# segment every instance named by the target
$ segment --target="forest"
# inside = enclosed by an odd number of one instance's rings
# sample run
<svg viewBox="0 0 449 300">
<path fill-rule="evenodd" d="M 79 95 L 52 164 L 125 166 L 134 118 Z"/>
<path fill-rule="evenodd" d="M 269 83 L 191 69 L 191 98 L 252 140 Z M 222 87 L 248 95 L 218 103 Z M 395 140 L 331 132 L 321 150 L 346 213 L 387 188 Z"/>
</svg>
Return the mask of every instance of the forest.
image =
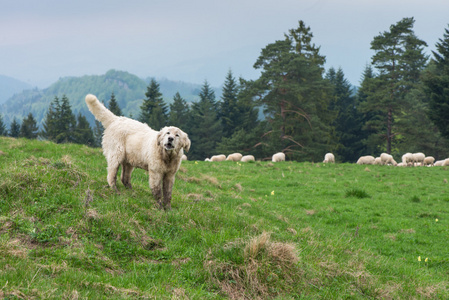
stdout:
<svg viewBox="0 0 449 300">
<path fill-rule="evenodd" d="M 325 70 L 324 66 L 326 59 L 320 52 L 320 47 L 314 44 L 312 31 L 303 21 L 299 21 L 298 27 L 288 30 L 283 39 L 274 42 L 263 48 L 253 67 L 260 71 L 260 77 L 254 80 L 237 79 L 230 70 L 225 79 L 219 99 L 206 80 L 198 94 L 199 101 L 187 102 L 179 92 L 174 95 L 172 103 L 166 103 L 156 80 L 152 78 L 140 103 L 138 115 L 127 115 L 157 130 L 167 125 L 179 127 L 189 134 L 192 144 L 188 156 L 189 160 L 202 160 L 216 154 L 237 152 L 254 155 L 259 160 L 269 159 L 273 153 L 284 151 L 288 160 L 303 161 L 321 161 L 326 152 L 334 152 L 337 162 L 354 162 L 362 155 L 377 156 L 384 151 L 398 157 L 407 152 L 422 152 L 439 160 L 449 156 L 449 27 L 445 29 L 431 56 L 425 54 L 426 43 L 414 34 L 414 18 L 404 18 L 373 38 L 370 46 L 374 53 L 370 65 L 365 66 L 360 86 L 357 90 L 353 89 L 341 68 Z M 0 113 L 0 135 L 49 140 L 58 143 L 78 143 L 96 147 L 101 145 L 102 126 L 98 122 L 93 127 L 88 123 L 89 114 L 73 114 L 69 98 L 56 96 L 46 111 L 44 122 L 39 128 L 33 114 L 29 113 L 21 122 L 14 118 L 8 129 Z M 123 115 L 115 94 L 111 93 L 105 105 L 117 115 Z"/>
</svg>

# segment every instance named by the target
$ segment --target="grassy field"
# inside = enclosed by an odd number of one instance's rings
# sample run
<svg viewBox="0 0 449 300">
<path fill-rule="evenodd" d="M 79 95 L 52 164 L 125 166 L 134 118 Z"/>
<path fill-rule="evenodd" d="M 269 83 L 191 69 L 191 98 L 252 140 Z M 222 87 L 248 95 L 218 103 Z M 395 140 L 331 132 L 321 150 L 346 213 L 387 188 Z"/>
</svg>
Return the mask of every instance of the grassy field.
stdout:
<svg viewBox="0 0 449 300">
<path fill-rule="evenodd" d="M 348 164 L 325 165 L 321 163 L 272 162 L 234 163 L 183 162 L 175 183 L 171 212 L 159 211 L 149 189 L 147 176 L 143 170 L 136 170 L 132 177 L 133 190 L 126 190 L 120 182 L 118 194 L 106 187 L 106 162 L 100 150 L 78 145 L 56 145 L 52 143 L 0 137 L 0 298 L 11 299 L 370 299 L 449 299 L 449 199 L 448 188 L 449 170 L 445 167 L 428 167 L 405 168 Z"/>
</svg>

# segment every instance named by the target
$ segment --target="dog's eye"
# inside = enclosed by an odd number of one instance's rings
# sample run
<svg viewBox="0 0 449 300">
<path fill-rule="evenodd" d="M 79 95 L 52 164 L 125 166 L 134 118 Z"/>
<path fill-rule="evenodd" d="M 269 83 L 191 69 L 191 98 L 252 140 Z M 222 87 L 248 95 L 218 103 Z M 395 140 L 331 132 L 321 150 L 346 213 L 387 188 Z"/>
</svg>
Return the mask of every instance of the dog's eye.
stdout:
<svg viewBox="0 0 449 300">
<path fill-rule="evenodd" d="M 176 134 L 176 137 L 179 137 L 179 134 Z"/>
<path fill-rule="evenodd" d="M 168 134 L 170 134 L 170 132 L 165 133 Z"/>
</svg>

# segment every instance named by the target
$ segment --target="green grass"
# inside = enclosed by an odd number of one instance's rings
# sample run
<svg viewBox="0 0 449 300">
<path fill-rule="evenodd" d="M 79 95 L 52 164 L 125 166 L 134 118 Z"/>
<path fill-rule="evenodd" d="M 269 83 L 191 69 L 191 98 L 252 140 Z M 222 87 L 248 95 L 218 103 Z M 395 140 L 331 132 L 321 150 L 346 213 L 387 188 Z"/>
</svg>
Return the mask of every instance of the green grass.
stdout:
<svg viewBox="0 0 449 300">
<path fill-rule="evenodd" d="M 74 299 L 224 299 L 228 298 L 269 299 L 353 299 L 378 298 L 393 299 L 448 298 L 449 266 L 449 199 L 447 179 L 449 170 L 445 167 L 402 168 L 383 166 L 361 166 L 353 164 L 334 164 L 285 162 L 234 163 L 183 162 L 175 183 L 171 212 L 159 211 L 148 187 L 148 177 L 142 169 L 133 172 L 133 190 L 127 190 L 119 183 L 119 195 L 106 186 L 106 162 L 100 150 L 78 145 L 56 145 L 52 143 L 0 137 L 0 298 L 11 299 L 33 298 Z"/>
</svg>

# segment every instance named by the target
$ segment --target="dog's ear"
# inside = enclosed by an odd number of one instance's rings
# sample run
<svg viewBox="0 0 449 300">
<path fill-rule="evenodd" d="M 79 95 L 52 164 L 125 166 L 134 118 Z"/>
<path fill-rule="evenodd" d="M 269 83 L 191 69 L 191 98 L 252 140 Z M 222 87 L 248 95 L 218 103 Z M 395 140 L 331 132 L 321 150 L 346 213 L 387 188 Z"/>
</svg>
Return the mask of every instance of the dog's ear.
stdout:
<svg viewBox="0 0 449 300">
<path fill-rule="evenodd" d="M 158 133 L 157 136 L 157 145 L 160 146 L 163 138 L 164 130 L 161 129 Z"/>
<path fill-rule="evenodd" d="M 182 132 L 181 138 L 182 144 L 182 146 L 186 152 L 188 152 L 190 148 L 191 144 L 191 142 L 186 133 Z"/>
</svg>

